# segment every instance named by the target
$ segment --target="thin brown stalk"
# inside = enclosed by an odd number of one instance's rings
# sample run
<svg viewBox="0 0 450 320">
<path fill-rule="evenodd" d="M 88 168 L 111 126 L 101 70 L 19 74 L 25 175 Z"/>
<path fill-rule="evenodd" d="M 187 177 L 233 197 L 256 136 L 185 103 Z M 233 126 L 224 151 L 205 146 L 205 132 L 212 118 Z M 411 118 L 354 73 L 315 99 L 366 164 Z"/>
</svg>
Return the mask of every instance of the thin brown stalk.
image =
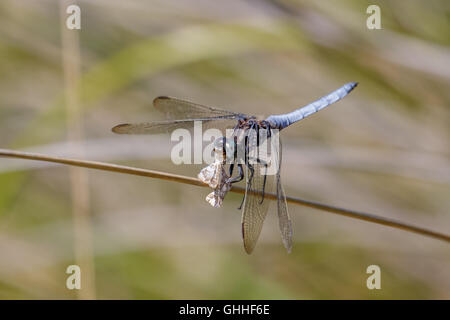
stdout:
<svg viewBox="0 0 450 320">
<path fill-rule="evenodd" d="M 81 299 L 95 299 L 95 273 L 92 243 L 89 191 L 89 179 L 87 171 L 77 167 L 70 167 L 69 170 L 73 220 L 75 263 L 80 266 L 83 274 L 83 278 L 82 290 L 77 290 L 78 297 Z M 83 138 L 83 126 L 79 94 L 80 82 L 80 57 L 79 30 L 69 30 L 66 26 L 66 20 L 68 16 L 65 9 L 74 2 L 65 0 L 60 3 L 60 19 L 62 47 L 61 49 L 62 57 L 62 63 L 64 78 L 65 103 L 67 119 L 67 136 L 69 141 L 81 141 Z M 76 152 L 77 156 L 83 157 L 84 153 L 82 147 L 77 147 Z"/>
<path fill-rule="evenodd" d="M 24 152 L 5 149 L 0 149 L 0 156 L 14 158 L 43 161 L 68 165 L 80 167 L 120 173 L 160 179 L 198 186 L 207 187 L 207 185 L 195 178 L 152 170 L 99 162 L 50 156 L 34 153 Z M 446 242 L 450 242 L 450 235 L 438 232 L 392 219 L 376 215 L 337 207 L 294 197 L 287 197 L 287 202 L 312 208 L 352 218 L 382 225 L 406 231 L 441 240 Z M 242 194 L 246 191 L 239 187 L 234 187 L 229 191 Z M 272 200 L 276 199 L 276 194 L 269 193 L 264 196 Z"/>
</svg>

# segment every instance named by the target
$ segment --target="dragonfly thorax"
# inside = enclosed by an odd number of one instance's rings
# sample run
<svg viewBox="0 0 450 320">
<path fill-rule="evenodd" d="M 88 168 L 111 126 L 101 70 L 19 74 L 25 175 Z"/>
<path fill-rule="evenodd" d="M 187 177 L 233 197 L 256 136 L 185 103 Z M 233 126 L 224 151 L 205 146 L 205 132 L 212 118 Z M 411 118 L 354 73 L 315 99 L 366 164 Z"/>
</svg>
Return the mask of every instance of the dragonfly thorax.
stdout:
<svg viewBox="0 0 450 320">
<path fill-rule="evenodd" d="M 257 120 L 256 117 L 251 117 L 249 118 L 239 119 L 238 123 L 236 127 L 238 129 L 252 129 L 256 130 L 261 129 L 272 129 L 274 128 L 272 124 L 266 120 Z"/>
</svg>

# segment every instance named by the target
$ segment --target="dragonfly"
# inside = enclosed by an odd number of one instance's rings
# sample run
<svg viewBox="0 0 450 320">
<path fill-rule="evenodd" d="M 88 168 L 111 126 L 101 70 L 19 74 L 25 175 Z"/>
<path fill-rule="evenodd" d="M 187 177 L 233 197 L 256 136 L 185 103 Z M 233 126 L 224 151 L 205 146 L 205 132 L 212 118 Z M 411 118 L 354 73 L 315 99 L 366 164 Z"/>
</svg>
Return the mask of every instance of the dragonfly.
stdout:
<svg viewBox="0 0 450 320">
<path fill-rule="evenodd" d="M 218 198 L 223 198 L 232 185 L 245 179 L 245 192 L 240 208 L 242 212 L 241 220 L 244 249 L 249 254 L 253 252 L 259 237 L 269 209 L 269 201 L 264 197 L 275 189 L 279 227 L 283 244 L 289 254 L 293 244 L 293 231 L 291 219 L 289 215 L 285 192 L 281 180 L 282 147 L 278 132 L 338 101 L 346 96 L 357 86 L 358 82 L 350 82 L 330 93 L 307 105 L 285 114 L 271 115 L 263 120 L 255 116 L 198 104 L 173 97 L 161 96 L 154 99 L 153 104 L 155 108 L 166 115 L 167 120 L 139 123 L 121 124 L 112 128 L 113 132 L 119 134 L 150 134 L 167 133 L 179 128 L 191 129 L 195 122 L 201 121 L 203 128 L 227 128 L 232 130 L 232 136 L 224 137 L 222 147 L 217 149 L 228 159 L 233 158 L 227 170 L 221 168 L 218 180 L 223 181 L 219 186 L 216 180 L 213 186 L 224 191 Z M 264 144 L 274 140 L 275 135 L 279 144 L 271 150 L 273 163 L 266 157 L 260 157 L 258 151 Z M 237 159 L 238 146 L 244 149 L 243 159 Z M 268 174 L 269 163 L 276 170 Z M 214 206 L 221 205 L 209 198 Z M 230 149 L 226 147 L 227 143 L 234 147 Z M 236 167 L 239 173 L 233 176 Z"/>
</svg>

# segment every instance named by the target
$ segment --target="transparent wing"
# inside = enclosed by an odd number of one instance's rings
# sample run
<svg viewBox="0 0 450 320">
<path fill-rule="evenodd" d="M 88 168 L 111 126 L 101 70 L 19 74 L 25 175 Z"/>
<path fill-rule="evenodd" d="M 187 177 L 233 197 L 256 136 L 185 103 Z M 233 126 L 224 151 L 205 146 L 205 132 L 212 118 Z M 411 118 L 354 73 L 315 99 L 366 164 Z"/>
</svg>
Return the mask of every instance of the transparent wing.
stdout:
<svg viewBox="0 0 450 320">
<path fill-rule="evenodd" d="M 246 167 L 246 191 L 242 211 L 242 231 L 244 246 L 247 253 L 250 254 L 253 250 L 256 244 L 262 229 L 262 227 L 268 211 L 270 200 L 263 198 L 263 193 L 272 192 L 272 190 L 274 175 L 266 175 L 268 169 L 267 165 L 267 158 L 260 158 L 256 150 L 257 141 L 256 134 L 250 134 L 248 136 L 248 144 L 249 156 L 248 163 Z"/>
<path fill-rule="evenodd" d="M 176 129 L 181 128 L 192 129 L 194 125 L 194 121 L 201 121 L 204 129 L 216 128 L 222 130 L 235 126 L 237 118 L 245 117 L 245 115 L 225 110 L 201 105 L 187 101 L 170 97 L 162 96 L 154 99 L 153 103 L 155 108 L 165 114 L 168 120 L 164 121 L 147 122 L 131 124 L 121 124 L 113 128 L 112 131 L 119 134 L 146 134 L 169 133 Z"/>
<path fill-rule="evenodd" d="M 176 129 L 182 128 L 190 130 L 193 129 L 195 120 L 201 122 L 203 130 L 214 128 L 218 129 L 224 132 L 225 129 L 232 128 L 236 123 L 236 119 L 233 117 L 229 118 L 219 117 L 214 118 L 204 119 L 166 120 L 168 121 L 160 121 L 118 125 L 112 128 L 112 132 L 119 134 L 148 134 L 169 133 Z"/>
<path fill-rule="evenodd" d="M 153 104 L 156 109 L 160 111 L 166 115 L 167 119 L 182 119 L 186 118 L 193 119 L 200 118 L 219 117 L 223 116 L 227 117 L 232 116 L 237 116 L 241 114 L 230 111 L 222 110 L 217 108 L 206 106 L 183 100 L 171 97 L 161 96 L 154 99 Z"/>
<path fill-rule="evenodd" d="M 272 150 L 275 154 L 275 160 L 277 168 L 278 168 L 276 176 L 277 209 L 279 221 L 279 226 L 282 239 L 284 245 L 289 254 L 291 251 L 293 242 L 292 241 L 292 237 L 293 233 L 292 228 L 292 223 L 288 211 L 286 196 L 282 185 L 280 176 L 282 159 L 282 148 L 281 141 L 279 137 L 273 136 L 272 142 L 278 141 L 278 147 L 274 146 Z M 278 132 L 276 135 L 279 135 L 279 130 Z"/>
</svg>

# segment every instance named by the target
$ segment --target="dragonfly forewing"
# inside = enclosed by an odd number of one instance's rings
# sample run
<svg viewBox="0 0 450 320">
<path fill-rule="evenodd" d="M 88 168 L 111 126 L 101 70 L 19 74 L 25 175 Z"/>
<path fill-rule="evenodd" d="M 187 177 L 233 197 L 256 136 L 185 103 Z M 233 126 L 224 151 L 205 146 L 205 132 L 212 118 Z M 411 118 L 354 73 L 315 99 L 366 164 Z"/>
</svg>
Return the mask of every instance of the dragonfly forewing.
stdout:
<svg viewBox="0 0 450 320">
<path fill-rule="evenodd" d="M 141 123 L 121 124 L 113 128 L 112 131 L 119 134 L 149 134 L 168 133 L 181 128 L 191 130 L 194 126 L 194 122 L 201 122 L 203 130 L 214 128 L 223 131 L 234 126 L 237 120 L 246 116 L 246 115 L 213 107 L 206 106 L 180 99 L 165 96 L 161 96 L 154 99 L 153 103 L 154 107 L 165 115 L 167 120 L 163 121 L 145 122 Z"/>
<path fill-rule="evenodd" d="M 231 128 L 236 124 L 236 119 L 233 117 L 227 118 L 222 116 L 213 118 L 195 119 L 171 120 L 125 124 L 121 124 L 112 128 L 112 132 L 120 134 L 149 134 L 170 133 L 177 129 L 184 129 L 191 130 L 194 128 L 195 122 L 201 123 L 202 127 L 202 130 L 212 129 L 213 128 L 219 130 L 224 133 L 226 129 Z"/>
<path fill-rule="evenodd" d="M 153 100 L 153 104 L 155 108 L 166 115 L 167 119 L 196 119 L 216 117 L 237 117 L 241 114 L 230 111 L 208 106 L 198 104 L 184 100 L 176 98 L 164 96 L 160 96 Z"/>
</svg>

